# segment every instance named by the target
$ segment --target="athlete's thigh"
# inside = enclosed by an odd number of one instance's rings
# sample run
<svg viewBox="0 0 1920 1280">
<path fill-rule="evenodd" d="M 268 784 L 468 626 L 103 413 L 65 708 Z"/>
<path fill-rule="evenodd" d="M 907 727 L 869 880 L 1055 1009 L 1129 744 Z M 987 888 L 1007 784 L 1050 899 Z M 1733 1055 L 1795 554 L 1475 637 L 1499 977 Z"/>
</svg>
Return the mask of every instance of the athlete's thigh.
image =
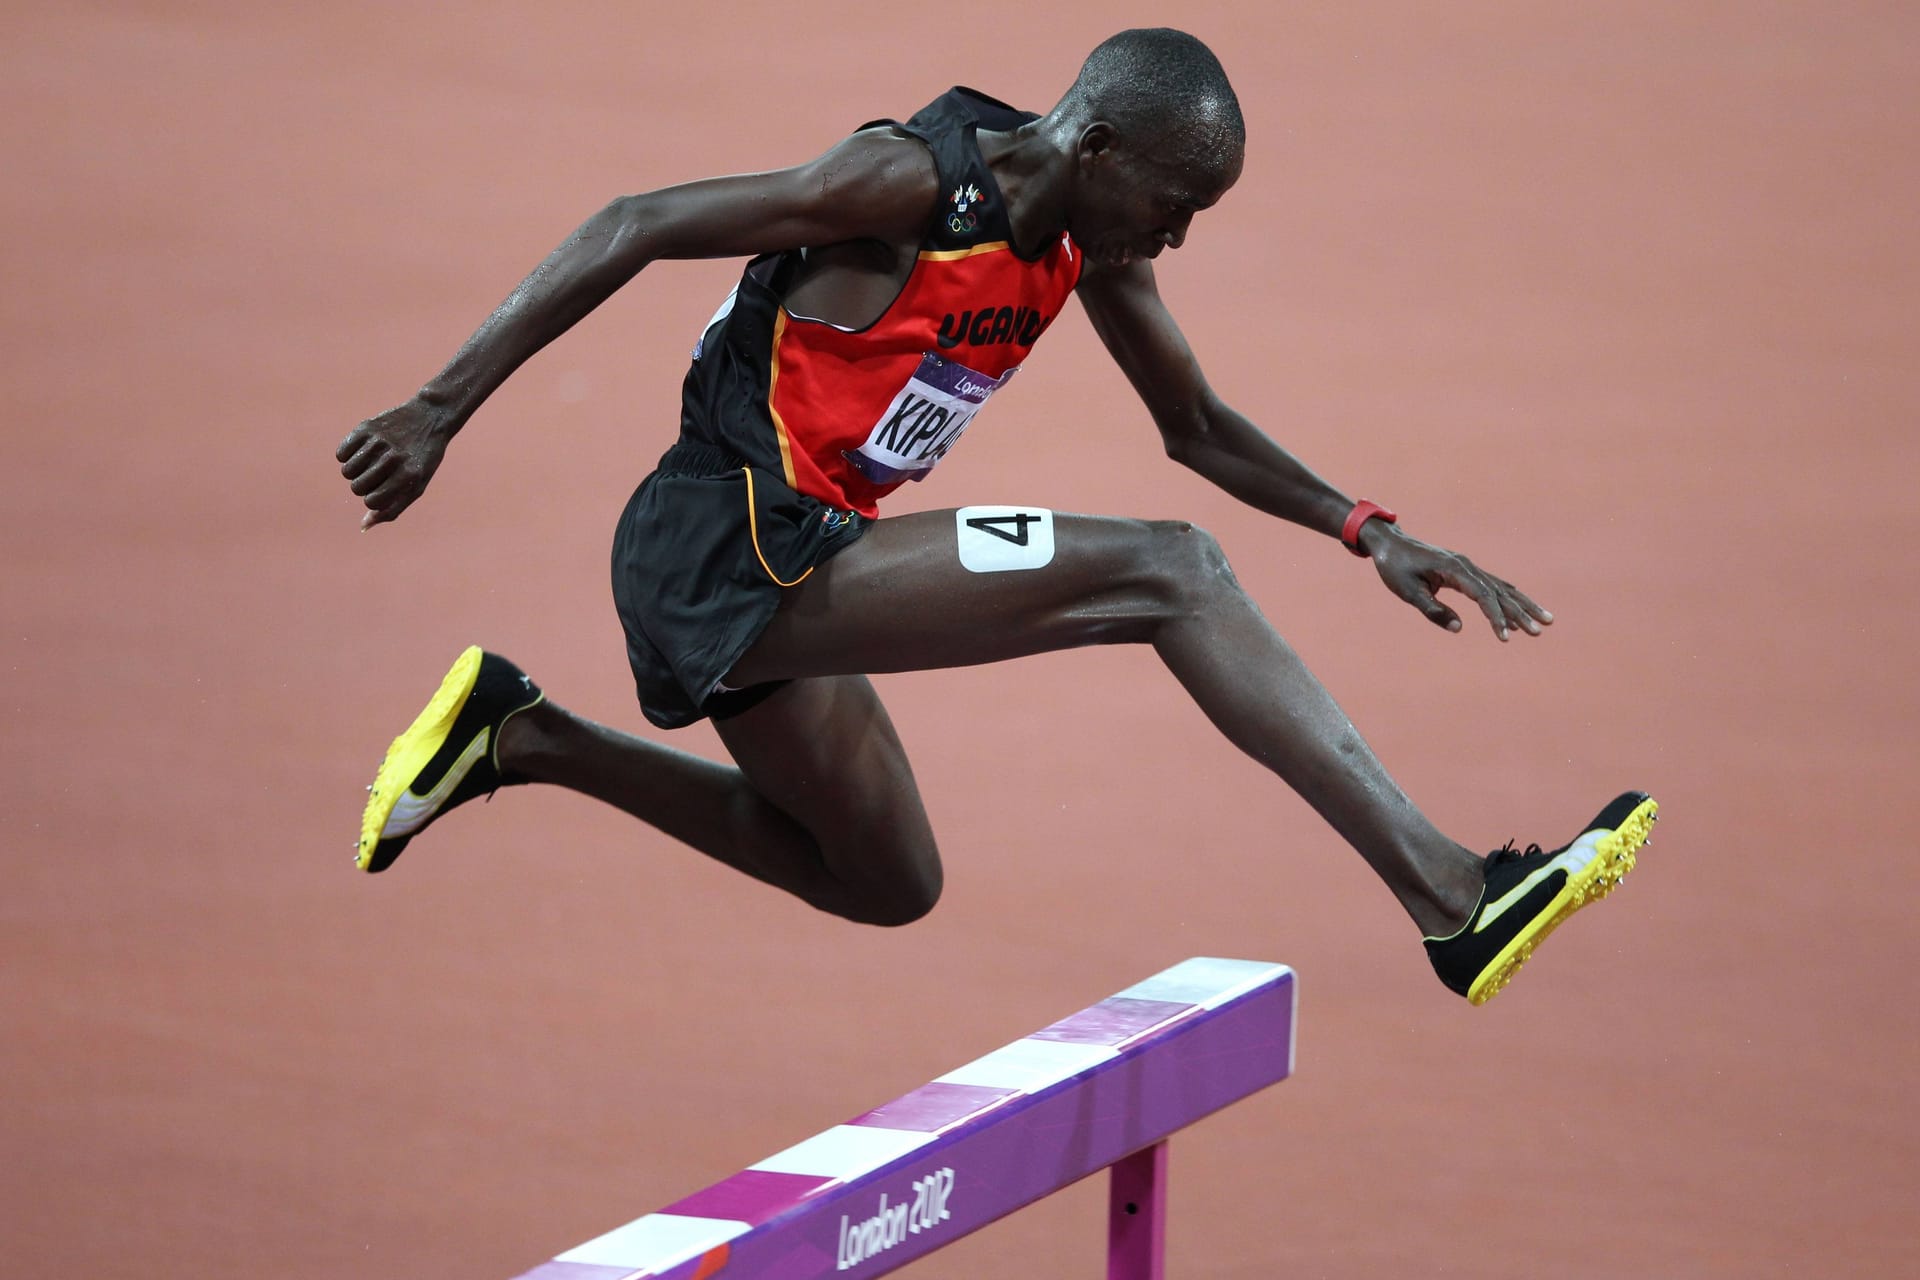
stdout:
<svg viewBox="0 0 1920 1280">
<path fill-rule="evenodd" d="M 1153 624 L 1168 608 L 1170 568 L 1188 561 L 1198 573 L 1206 568 L 1211 539 L 1188 524 L 1040 512 L 1037 508 L 963 508 L 881 519 L 852 547 L 833 557 L 790 593 L 770 624 L 728 677 L 728 684 L 828 673 L 907 671 L 976 664 L 1082 645 L 1148 639 Z"/>
<path fill-rule="evenodd" d="M 809 831 L 835 871 L 851 875 L 864 868 L 882 880 L 906 871 L 938 880 L 938 861 L 933 836 L 905 750 L 877 693 L 863 675 L 797 679 L 744 713 L 715 723 L 715 730 L 754 790 Z"/>
</svg>

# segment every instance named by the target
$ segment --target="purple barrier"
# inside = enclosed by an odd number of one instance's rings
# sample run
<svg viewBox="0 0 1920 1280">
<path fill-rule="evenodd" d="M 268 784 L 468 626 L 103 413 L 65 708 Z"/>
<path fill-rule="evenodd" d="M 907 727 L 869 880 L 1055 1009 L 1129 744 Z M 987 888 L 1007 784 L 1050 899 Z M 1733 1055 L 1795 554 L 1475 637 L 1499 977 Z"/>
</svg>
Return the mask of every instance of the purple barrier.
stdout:
<svg viewBox="0 0 1920 1280">
<path fill-rule="evenodd" d="M 1168 1135 L 1292 1073 L 1296 996 L 1293 972 L 1278 964 L 1196 957 L 656 1212 L 576 1247 L 519 1277 L 526 1280 L 799 1280 L 853 1273 L 847 1280 L 882 1275 L 1101 1169 L 1113 1167 L 1108 1280 L 1160 1280 Z"/>
</svg>

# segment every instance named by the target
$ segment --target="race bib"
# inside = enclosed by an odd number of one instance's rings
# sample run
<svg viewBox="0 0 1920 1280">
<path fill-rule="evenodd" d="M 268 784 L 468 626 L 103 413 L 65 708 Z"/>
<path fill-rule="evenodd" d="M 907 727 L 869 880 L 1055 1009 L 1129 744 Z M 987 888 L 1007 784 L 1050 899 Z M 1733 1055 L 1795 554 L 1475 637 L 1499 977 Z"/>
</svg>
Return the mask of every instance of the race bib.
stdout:
<svg viewBox="0 0 1920 1280">
<path fill-rule="evenodd" d="M 921 480 L 953 446 L 985 401 L 1019 370 L 1010 369 L 996 379 L 929 351 L 923 355 L 917 370 L 887 408 L 863 445 L 842 455 L 871 482 L 885 486 L 906 479 Z"/>
</svg>

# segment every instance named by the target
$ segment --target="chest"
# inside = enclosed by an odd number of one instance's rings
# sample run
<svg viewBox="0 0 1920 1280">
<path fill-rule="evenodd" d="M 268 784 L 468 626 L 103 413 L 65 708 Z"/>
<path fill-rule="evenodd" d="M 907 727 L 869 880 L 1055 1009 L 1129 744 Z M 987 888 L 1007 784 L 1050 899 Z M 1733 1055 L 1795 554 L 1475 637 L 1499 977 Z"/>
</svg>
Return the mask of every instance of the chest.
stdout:
<svg viewBox="0 0 1920 1280">
<path fill-rule="evenodd" d="M 918 251 L 902 272 L 897 261 L 883 272 L 874 256 L 863 267 L 847 261 L 821 265 L 805 286 L 789 290 L 784 307 L 805 336 L 801 340 L 858 361 L 888 354 L 935 354 L 995 373 L 1019 362 L 1058 314 L 1078 280 L 1079 264 L 1076 248 L 1065 237 L 1037 259 L 1022 259 L 1004 242 L 961 251 Z"/>
</svg>

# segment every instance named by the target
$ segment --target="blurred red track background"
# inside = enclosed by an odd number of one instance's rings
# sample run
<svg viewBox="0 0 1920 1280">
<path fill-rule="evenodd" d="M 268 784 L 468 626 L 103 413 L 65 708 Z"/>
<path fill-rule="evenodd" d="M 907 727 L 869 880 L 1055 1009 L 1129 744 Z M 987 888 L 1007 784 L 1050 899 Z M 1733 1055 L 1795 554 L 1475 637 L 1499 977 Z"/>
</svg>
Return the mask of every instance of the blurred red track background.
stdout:
<svg viewBox="0 0 1920 1280">
<path fill-rule="evenodd" d="M 883 22 L 765 6 L 76 5 L 7 14 L 0 49 L 4 602 L 8 713 L 0 785 L 0 1247 L 11 1275 L 505 1277 L 1193 953 L 1285 960 L 1303 974 L 1299 1077 L 1177 1142 L 1172 1267 L 1182 1278 L 1894 1274 L 1913 1247 L 1915 866 L 1896 799 L 1914 775 L 1913 580 L 1920 21 L 1903 5 L 1083 5 L 1046 13 L 997 1 Z M 1159 274 L 1216 387 L 1336 483 L 1522 585 L 1560 617 L 1538 643 L 1434 631 L 1335 545 L 1246 511 L 1161 459 L 1150 423 L 1081 320 L 1060 323 L 1004 402 L 912 502 L 1004 502 L 1195 519 L 1222 537 L 1244 581 L 1440 825 L 1475 845 L 1559 840 L 1622 786 L 1653 789 L 1667 817 L 1625 891 L 1559 934 L 1494 1006 L 1475 1012 L 1439 989 L 1398 909 L 1306 806 L 1217 738 L 1145 651 L 1088 652 L 879 682 L 915 758 L 950 863 L 947 901 L 910 930 L 870 932 L 821 917 L 568 794 L 514 792 L 457 814 L 378 880 L 349 868 L 363 781 L 462 644 L 509 652 L 570 707 L 639 728 L 605 579 L 607 537 L 625 496 L 670 439 L 686 352 L 738 266 L 663 263 L 519 374 L 462 437 L 424 503 L 365 538 L 330 451 L 353 422 L 409 394 L 551 245 L 613 194 L 807 158 L 868 117 L 906 113 L 956 81 L 1044 111 L 1094 43 L 1120 26 L 1175 20 L 1213 42 L 1241 91 L 1251 131 L 1246 177 Z M 922 1277 L 1097 1274 L 1102 1190 L 1090 1182 L 916 1266 Z"/>
</svg>

